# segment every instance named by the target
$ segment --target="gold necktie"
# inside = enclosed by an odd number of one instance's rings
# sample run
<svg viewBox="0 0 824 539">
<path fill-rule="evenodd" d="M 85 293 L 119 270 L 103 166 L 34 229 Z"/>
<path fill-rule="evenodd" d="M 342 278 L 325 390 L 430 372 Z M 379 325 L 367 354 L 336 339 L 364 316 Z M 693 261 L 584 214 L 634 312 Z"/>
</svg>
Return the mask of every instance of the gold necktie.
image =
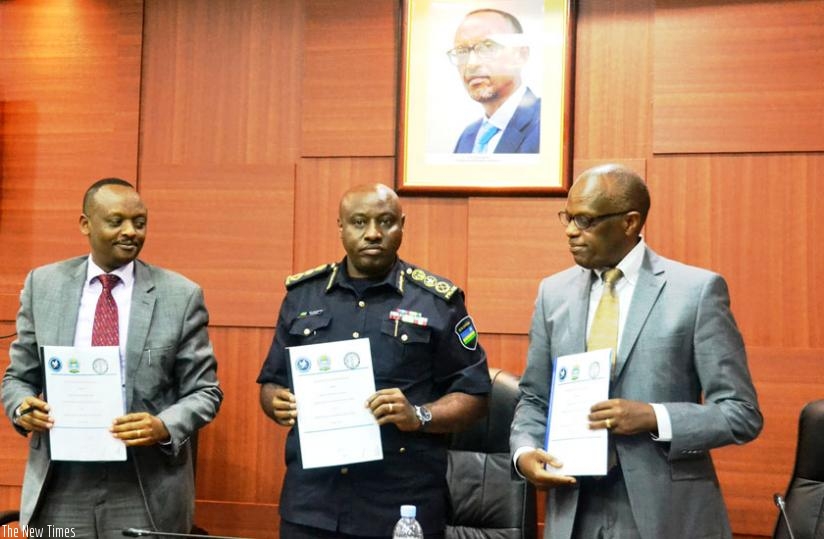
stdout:
<svg viewBox="0 0 824 539">
<path fill-rule="evenodd" d="M 602 273 L 601 277 L 604 281 L 604 288 L 592 324 L 587 342 L 587 350 L 596 350 L 608 348 L 612 348 L 611 371 L 611 377 L 614 377 L 617 351 L 619 320 L 619 300 L 615 289 L 617 281 L 623 276 L 622 271 L 616 268 L 612 268 Z M 614 469 L 618 463 L 618 459 L 613 436 L 608 437 L 608 454 L 607 465 L 608 473 Z"/>
<path fill-rule="evenodd" d="M 604 281 L 604 289 L 595 313 L 587 342 L 587 350 L 596 350 L 608 348 L 613 349 L 612 360 L 612 366 L 614 370 L 618 338 L 619 316 L 619 300 L 615 289 L 617 281 L 623 276 L 622 271 L 616 268 L 612 268 L 602 273 L 602 277 Z"/>
</svg>

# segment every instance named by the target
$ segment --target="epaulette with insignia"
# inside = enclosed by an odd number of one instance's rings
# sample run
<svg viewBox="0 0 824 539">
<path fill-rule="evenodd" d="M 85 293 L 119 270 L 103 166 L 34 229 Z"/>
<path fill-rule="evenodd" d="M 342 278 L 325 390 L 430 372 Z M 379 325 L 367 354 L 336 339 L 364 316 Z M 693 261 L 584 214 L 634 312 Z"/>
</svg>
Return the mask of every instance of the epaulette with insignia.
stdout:
<svg viewBox="0 0 824 539">
<path fill-rule="evenodd" d="M 419 268 L 408 267 L 405 272 L 409 281 L 416 284 L 422 288 L 429 291 L 445 300 L 449 301 L 452 297 L 460 289 L 455 284 L 436 276 L 431 275 Z"/>
<path fill-rule="evenodd" d="M 297 284 L 318 276 L 325 275 L 335 269 L 336 265 L 335 263 L 331 263 L 327 264 L 324 264 L 308 270 L 288 276 L 285 281 L 285 285 L 287 289 L 290 289 Z"/>
</svg>

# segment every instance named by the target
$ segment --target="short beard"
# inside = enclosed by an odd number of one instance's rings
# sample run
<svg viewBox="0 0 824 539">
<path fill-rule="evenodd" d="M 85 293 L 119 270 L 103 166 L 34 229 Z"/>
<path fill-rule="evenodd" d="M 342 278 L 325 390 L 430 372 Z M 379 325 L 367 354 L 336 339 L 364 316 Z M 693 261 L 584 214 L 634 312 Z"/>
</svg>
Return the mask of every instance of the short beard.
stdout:
<svg viewBox="0 0 824 539">
<path fill-rule="evenodd" d="M 472 99 L 480 103 L 486 103 L 497 99 L 498 95 L 496 91 L 492 87 L 485 86 L 478 89 L 469 89 L 470 96 Z"/>
</svg>

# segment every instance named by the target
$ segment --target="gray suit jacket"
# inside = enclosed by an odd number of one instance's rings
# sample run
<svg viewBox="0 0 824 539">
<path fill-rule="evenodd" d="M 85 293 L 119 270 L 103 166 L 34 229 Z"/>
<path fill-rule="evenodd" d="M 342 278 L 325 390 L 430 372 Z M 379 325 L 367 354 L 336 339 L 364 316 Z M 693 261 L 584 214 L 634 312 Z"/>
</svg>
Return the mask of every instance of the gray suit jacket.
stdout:
<svg viewBox="0 0 824 539">
<path fill-rule="evenodd" d="M 156 529 L 177 532 L 190 532 L 194 506 L 194 484 L 190 436 L 215 417 L 223 396 L 216 377 L 216 363 L 207 332 L 208 317 L 201 290 L 197 285 L 178 274 L 136 261 L 126 356 L 126 409 L 130 412 L 145 411 L 157 416 L 164 422 L 171 436 L 171 446 L 163 449 L 159 446 L 133 448 L 128 452 L 136 468 L 145 503 Z M 42 345 L 73 345 L 81 294 L 86 274 L 88 257 L 84 256 L 37 268 L 28 274 L 21 296 L 21 304 L 17 317 L 17 338 L 10 347 L 11 362 L 3 378 L 2 395 L 5 411 L 10 418 L 26 396 L 41 394 L 43 385 L 38 347 Z M 22 492 L 20 524 L 27 525 L 47 484 L 50 466 L 48 434 L 32 433 Z"/>
<path fill-rule="evenodd" d="M 636 523 L 643 539 L 732 537 L 728 519 L 709 450 L 732 443 L 741 444 L 756 438 L 763 423 L 747 364 L 745 348 L 731 312 L 727 287 L 721 275 L 666 259 L 646 250 L 616 359 L 616 378 L 611 388 L 611 397 L 663 404 L 670 414 L 673 432 L 671 443 L 655 442 L 648 433 L 613 437 Z M 542 280 L 531 325 L 527 367 L 521 381 L 522 394 L 513 423 L 510 444 L 513 452 L 520 447 L 543 447 L 552 361 L 559 356 L 585 351 L 587 314 L 592 272 L 576 266 Z M 547 498 L 545 538 L 570 538 L 578 499 L 578 486 L 552 488 Z"/>
</svg>

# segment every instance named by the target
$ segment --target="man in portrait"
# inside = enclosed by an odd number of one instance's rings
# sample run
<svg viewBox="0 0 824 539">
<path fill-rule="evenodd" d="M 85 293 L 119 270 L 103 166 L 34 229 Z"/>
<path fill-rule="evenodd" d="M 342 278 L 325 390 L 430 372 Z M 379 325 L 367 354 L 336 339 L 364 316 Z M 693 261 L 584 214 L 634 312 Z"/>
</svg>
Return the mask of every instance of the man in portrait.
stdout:
<svg viewBox="0 0 824 539">
<path fill-rule="evenodd" d="M 465 128 L 455 145 L 454 153 L 499 154 L 524 153 L 538 153 L 540 148 L 540 99 L 522 81 L 522 70 L 529 58 L 529 48 L 523 38 L 523 29 L 517 18 L 506 12 L 495 9 L 478 9 L 467 14 L 456 31 L 453 48 L 446 53 L 456 68 L 463 84 L 471 98 L 481 104 L 484 112 L 483 116 Z"/>
</svg>

